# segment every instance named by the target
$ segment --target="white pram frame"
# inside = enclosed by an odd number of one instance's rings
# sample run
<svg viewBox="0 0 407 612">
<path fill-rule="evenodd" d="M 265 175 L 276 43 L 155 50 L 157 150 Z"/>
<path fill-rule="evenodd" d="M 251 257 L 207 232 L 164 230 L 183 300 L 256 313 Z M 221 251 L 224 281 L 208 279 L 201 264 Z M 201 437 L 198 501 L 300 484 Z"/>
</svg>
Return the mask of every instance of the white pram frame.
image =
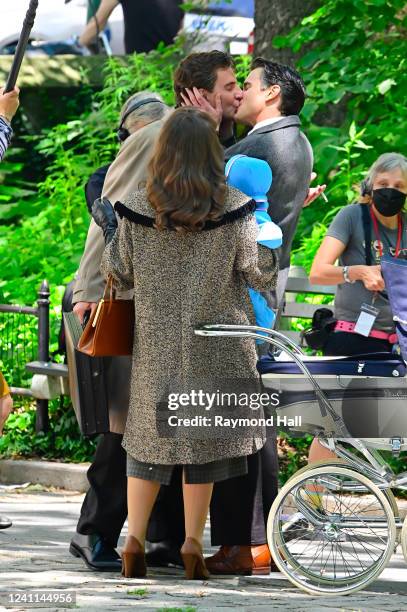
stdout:
<svg viewBox="0 0 407 612">
<path fill-rule="evenodd" d="M 314 376 L 303 361 L 305 355 L 298 346 L 280 332 L 255 326 L 223 325 L 207 325 L 195 330 L 196 335 L 206 336 L 250 338 L 265 341 L 287 353 L 296 364 L 312 386 L 319 405 L 319 424 L 312 433 L 308 427 L 304 430 L 315 435 L 323 446 L 335 452 L 337 458 L 325 460 L 306 466 L 294 474 L 281 489 L 270 510 L 267 528 L 268 544 L 276 564 L 292 583 L 311 594 L 339 595 L 356 592 L 370 584 L 383 570 L 400 542 L 407 563 L 407 518 L 402 522 L 392 488 L 407 490 L 407 471 L 396 475 L 380 454 L 380 450 L 389 450 L 396 454 L 407 449 L 407 438 L 396 436 L 392 438 L 350 438 L 342 419 L 335 411 Z M 349 445 L 357 450 L 358 454 L 349 450 Z"/>
</svg>

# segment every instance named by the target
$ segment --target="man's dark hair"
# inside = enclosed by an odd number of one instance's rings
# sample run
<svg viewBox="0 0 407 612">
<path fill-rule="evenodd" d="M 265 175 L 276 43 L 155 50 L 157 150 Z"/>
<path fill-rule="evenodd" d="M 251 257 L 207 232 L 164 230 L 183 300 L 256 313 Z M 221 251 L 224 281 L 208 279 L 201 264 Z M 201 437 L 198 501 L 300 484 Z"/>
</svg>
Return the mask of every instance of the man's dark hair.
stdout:
<svg viewBox="0 0 407 612">
<path fill-rule="evenodd" d="M 183 101 L 180 94 L 184 89 L 193 87 L 202 88 L 209 92 L 213 91 L 216 81 L 218 69 L 234 68 L 234 63 L 232 58 L 228 54 L 215 50 L 210 52 L 194 53 L 190 54 L 182 61 L 181 61 L 174 74 L 174 88 L 176 99 L 176 105 L 180 106 Z"/>
<path fill-rule="evenodd" d="M 283 116 L 294 115 L 298 115 L 302 109 L 305 101 L 306 93 L 304 82 L 296 70 L 288 66 L 259 57 L 255 59 L 252 64 L 252 69 L 263 68 L 262 79 L 263 85 L 267 88 L 276 84 L 280 86 L 281 92 L 281 102 L 279 110 Z"/>
</svg>

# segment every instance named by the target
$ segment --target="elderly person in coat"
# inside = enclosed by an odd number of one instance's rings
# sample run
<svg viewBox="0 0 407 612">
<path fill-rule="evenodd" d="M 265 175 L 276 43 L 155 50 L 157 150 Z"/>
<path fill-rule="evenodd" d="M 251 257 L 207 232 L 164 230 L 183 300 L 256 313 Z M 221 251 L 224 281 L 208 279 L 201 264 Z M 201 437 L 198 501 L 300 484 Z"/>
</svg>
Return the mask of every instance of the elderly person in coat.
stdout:
<svg viewBox="0 0 407 612">
<path fill-rule="evenodd" d="M 136 192 L 115 207 L 122 219 L 102 258 L 102 270 L 106 276 L 111 275 L 117 288 L 134 290 L 134 303 L 136 315 L 130 404 L 123 444 L 127 452 L 128 494 L 128 534 L 122 554 L 123 573 L 126 577 L 145 576 L 144 545 L 147 523 L 161 484 L 168 483 L 175 465 L 182 465 L 186 538 L 181 551 L 188 579 L 203 579 L 209 576 L 202 554 L 202 539 L 214 481 L 244 474 L 247 470 L 247 456 L 258 451 L 264 443 L 263 437 L 225 437 L 205 440 L 205 431 L 200 439 L 172 439 L 158 436 L 156 422 L 158 405 L 173 379 L 257 379 L 255 343 L 248 339 L 222 339 L 208 340 L 194 335 L 194 328 L 205 323 L 247 324 L 254 321 L 247 287 L 264 290 L 274 287 L 277 274 L 277 261 L 273 251 L 256 245 L 257 228 L 254 216 L 254 203 L 240 191 L 225 185 L 223 151 L 217 136 L 215 123 L 208 115 L 196 109 L 184 108 L 176 110 L 165 123 L 150 164 L 146 188 Z M 94 204 L 93 218 L 102 226 L 107 242 L 117 221 L 109 202 L 104 201 Z"/>
</svg>

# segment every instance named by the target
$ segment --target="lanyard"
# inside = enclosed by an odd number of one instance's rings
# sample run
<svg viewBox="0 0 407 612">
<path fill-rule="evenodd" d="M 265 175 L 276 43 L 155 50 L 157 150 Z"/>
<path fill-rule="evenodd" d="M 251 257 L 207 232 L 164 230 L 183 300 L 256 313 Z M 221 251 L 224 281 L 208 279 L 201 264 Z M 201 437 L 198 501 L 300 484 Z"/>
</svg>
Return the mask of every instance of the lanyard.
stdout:
<svg viewBox="0 0 407 612">
<path fill-rule="evenodd" d="M 379 245 L 379 249 L 380 257 L 384 256 L 383 255 L 383 247 L 382 243 L 380 239 L 379 230 L 376 216 L 374 214 L 370 207 L 370 212 L 373 223 L 374 229 Z M 396 247 L 395 254 L 395 258 L 397 258 L 399 254 L 401 249 L 402 233 L 402 228 L 403 230 L 401 216 L 399 213 L 398 218 L 398 231 Z"/>
</svg>

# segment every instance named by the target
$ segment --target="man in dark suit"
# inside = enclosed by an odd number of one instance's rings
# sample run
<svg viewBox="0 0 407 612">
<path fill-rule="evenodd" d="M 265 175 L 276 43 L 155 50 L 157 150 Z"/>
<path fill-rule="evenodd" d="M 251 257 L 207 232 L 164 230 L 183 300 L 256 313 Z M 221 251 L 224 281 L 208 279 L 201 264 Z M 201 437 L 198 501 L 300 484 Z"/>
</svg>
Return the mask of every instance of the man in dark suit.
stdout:
<svg viewBox="0 0 407 612">
<path fill-rule="evenodd" d="M 290 264 L 290 254 L 298 220 L 309 190 L 313 161 L 313 155 L 311 146 L 305 135 L 300 130 L 300 113 L 305 101 L 305 88 L 299 73 L 287 66 L 258 58 L 253 63 L 252 69 L 244 84 L 244 97 L 236 115 L 236 120 L 252 127 L 246 137 L 226 151 L 227 159 L 239 153 L 262 159 L 268 162 L 273 172 L 273 181 L 268 196 L 269 207 L 268 211 L 273 221 L 281 227 L 283 234 L 283 243 L 279 253 L 279 280 L 273 306 L 279 307 L 283 298 Z"/>
<path fill-rule="evenodd" d="M 264 295 L 273 309 L 281 308 L 289 269 L 291 247 L 300 213 L 305 201 L 310 201 L 309 190 L 313 161 L 312 149 L 305 135 L 301 132 L 299 114 L 305 102 L 305 89 L 302 79 L 296 71 L 284 65 L 258 58 L 254 61 L 251 72 L 245 81 L 243 99 L 235 117 L 236 121 L 249 125 L 251 129 L 246 137 L 226 150 L 226 160 L 237 154 L 242 154 L 262 159 L 268 162 L 273 172 L 273 183 L 268 195 L 269 215 L 282 228 L 283 242 L 279 255 L 280 269 L 276 290 Z M 271 505 L 277 495 L 278 479 L 278 458 L 275 432 L 270 430 L 266 444 L 260 452 L 248 457 L 248 475 L 215 484 L 211 507 L 212 545 L 221 545 L 220 551 L 205 561 L 211 574 L 268 574 L 273 567 L 266 541 L 266 523 Z"/>
</svg>

